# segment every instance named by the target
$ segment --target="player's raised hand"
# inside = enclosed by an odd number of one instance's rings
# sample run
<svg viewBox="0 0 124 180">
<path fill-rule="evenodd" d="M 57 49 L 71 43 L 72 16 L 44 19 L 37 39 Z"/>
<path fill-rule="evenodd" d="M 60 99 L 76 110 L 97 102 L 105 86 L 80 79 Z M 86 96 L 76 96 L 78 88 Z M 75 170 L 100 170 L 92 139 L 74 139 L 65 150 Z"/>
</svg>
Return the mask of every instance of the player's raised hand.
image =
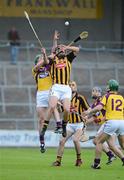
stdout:
<svg viewBox="0 0 124 180">
<path fill-rule="evenodd" d="M 55 30 L 54 34 L 54 38 L 52 39 L 56 40 L 60 39 L 60 34 L 58 30 Z"/>
<path fill-rule="evenodd" d="M 41 52 L 42 54 L 46 54 L 46 49 L 45 48 L 41 48 Z"/>
</svg>

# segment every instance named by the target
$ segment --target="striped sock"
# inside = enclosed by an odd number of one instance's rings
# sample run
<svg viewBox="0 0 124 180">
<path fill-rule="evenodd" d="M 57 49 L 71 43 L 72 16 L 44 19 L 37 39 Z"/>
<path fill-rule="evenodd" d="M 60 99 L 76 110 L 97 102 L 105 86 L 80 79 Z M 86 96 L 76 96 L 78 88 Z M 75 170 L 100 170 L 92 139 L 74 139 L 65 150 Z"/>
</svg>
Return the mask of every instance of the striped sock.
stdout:
<svg viewBox="0 0 124 180">
<path fill-rule="evenodd" d="M 43 127 L 41 132 L 45 134 L 46 131 L 49 123 L 50 122 L 45 120 L 44 123 Z"/>
<path fill-rule="evenodd" d="M 77 160 L 80 159 L 81 159 L 81 153 L 79 154 L 77 154 Z"/>
<path fill-rule="evenodd" d="M 61 162 L 62 157 L 61 156 L 57 156 L 56 162 L 57 160 L 60 164 Z"/>
</svg>

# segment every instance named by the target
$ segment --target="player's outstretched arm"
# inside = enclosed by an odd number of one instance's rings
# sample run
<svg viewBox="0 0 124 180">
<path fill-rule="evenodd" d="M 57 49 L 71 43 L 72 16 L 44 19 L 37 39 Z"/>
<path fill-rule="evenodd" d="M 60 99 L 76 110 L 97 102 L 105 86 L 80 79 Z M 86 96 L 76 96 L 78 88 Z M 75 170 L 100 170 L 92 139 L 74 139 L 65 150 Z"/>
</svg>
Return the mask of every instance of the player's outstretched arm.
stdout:
<svg viewBox="0 0 124 180">
<path fill-rule="evenodd" d="M 42 51 L 44 64 L 49 64 L 49 60 L 46 53 L 46 50 L 47 49 L 43 48 L 40 50 Z"/>
<path fill-rule="evenodd" d="M 79 47 L 73 46 L 68 46 L 60 44 L 62 45 L 59 46 L 65 50 L 69 50 L 75 52 L 73 53 L 78 53 L 79 51 Z"/>
<path fill-rule="evenodd" d="M 60 38 L 60 34 L 58 30 L 55 30 L 53 38 L 53 43 L 52 52 L 50 53 L 53 53 L 54 52 L 56 47 L 57 47 L 58 43 L 58 41 Z"/>
<path fill-rule="evenodd" d="M 79 52 L 79 47 L 73 46 L 66 46 L 66 49 L 69 50 L 70 50 L 77 53 Z"/>
<path fill-rule="evenodd" d="M 104 107 L 100 104 L 98 105 L 92 109 L 90 108 L 82 114 L 85 116 L 86 115 L 91 115 L 97 112 L 97 111 L 101 111 L 103 108 Z"/>
<path fill-rule="evenodd" d="M 37 72 L 44 63 L 44 61 L 42 55 L 41 55 L 38 60 L 38 62 L 33 68 L 34 72 Z"/>
</svg>

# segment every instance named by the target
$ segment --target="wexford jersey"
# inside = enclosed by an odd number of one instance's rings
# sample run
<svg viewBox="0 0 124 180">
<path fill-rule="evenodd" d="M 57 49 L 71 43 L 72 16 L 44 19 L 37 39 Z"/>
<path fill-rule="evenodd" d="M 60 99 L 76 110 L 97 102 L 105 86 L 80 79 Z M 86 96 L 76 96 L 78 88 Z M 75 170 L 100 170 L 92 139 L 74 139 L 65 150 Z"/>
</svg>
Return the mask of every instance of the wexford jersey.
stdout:
<svg viewBox="0 0 124 180">
<path fill-rule="evenodd" d="M 106 120 L 120 120 L 124 119 L 124 99 L 121 95 L 114 93 L 106 93 L 108 94 L 104 95 L 100 103 L 101 104 L 105 107 L 106 111 Z"/>
<path fill-rule="evenodd" d="M 75 57 L 74 53 L 73 52 L 69 53 L 64 59 L 59 59 L 58 60 L 57 55 L 54 60 L 51 61 L 51 75 L 53 80 L 53 84 L 61 84 L 68 85 L 70 80 L 71 70 L 71 66 L 72 66 L 71 64 L 73 60 Z"/>
<path fill-rule="evenodd" d="M 96 122 L 101 125 L 102 124 L 105 122 L 105 114 L 106 112 L 104 108 L 100 111 L 96 112 L 97 113 L 93 116 L 98 120 Z M 101 98 L 98 98 L 92 105 L 91 107 L 92 109 L 97 106 L 100 102 Z M 103 121 L 103 119 L 104 119 L 104 120 Z"/>
<path fill-rule="evenodd" d="M 32 74 L 36 82 L 37 86 L 37 91 L 45 91 L 50 89 L 52 85 L 52 79 L 50 73 L 50 66 L 48 65 L 43 66 L 45 67 L 40 67 L 40 69 L 36 72 L 35 72 L 33 67 L 32 69 Z"/>
<path fill-rule="evenodd" d="M 89 107 L 89 105 L 84 96 L 81 95 L 77 93 L 76 94 L 73 98 L 72 97 L 71 104 L 69 118 L 69 123 L 77 123 L 82 122 L 82 118 L 78 115 L 73 112 L 78 112 L 80 114 L 84 111 L 88 109 Z"/>
</svg>

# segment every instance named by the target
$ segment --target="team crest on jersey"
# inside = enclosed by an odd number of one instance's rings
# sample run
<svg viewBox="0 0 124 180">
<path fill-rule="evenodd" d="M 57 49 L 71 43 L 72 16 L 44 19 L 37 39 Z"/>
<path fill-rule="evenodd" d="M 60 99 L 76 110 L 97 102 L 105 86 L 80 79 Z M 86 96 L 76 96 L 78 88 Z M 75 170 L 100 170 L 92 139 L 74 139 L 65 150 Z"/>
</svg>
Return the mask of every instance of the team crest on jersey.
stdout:
<svg viewBox="0 0 124 180">
<path fill-rule="evenodd" d="M 64 60 L 59 60 L 59 62 L 55 65 L 57 69 L 58 68 L 61 69 L 65 67 L 66 67 L 66 61 Z"/>
<path fill-rule="evenodd" d="M 70 112 L 74 113 L 72 112 L 77 112 L 78 110 L 77 106 L 72 106 L 71 104 L 70 111 Z"/>
<path fill-rule="evenodd" d="M 48 72 L 42 72 L 39 74 L 39 78 L 44 78 L 50 75 L 49 74 Z"/>
</svg>

